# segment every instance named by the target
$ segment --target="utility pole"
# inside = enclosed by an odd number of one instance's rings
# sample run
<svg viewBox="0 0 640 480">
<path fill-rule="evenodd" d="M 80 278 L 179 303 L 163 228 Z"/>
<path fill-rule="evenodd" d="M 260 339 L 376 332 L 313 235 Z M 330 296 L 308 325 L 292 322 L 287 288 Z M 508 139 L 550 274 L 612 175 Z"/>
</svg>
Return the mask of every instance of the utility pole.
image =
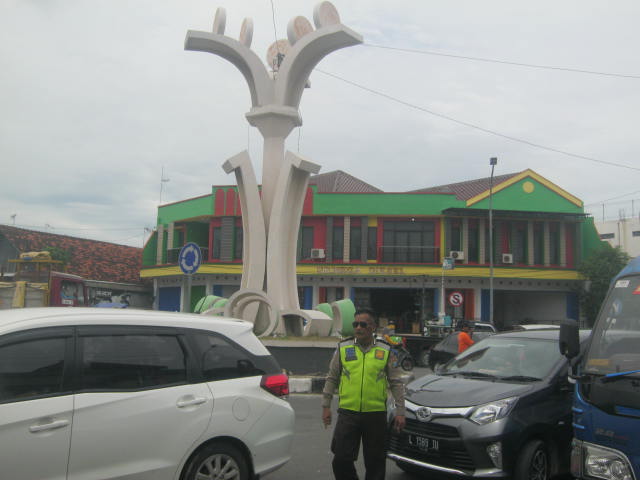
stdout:
<svg viewBox="0 0 640 480">
<path fill-rule="evenodd" d="M 492 200 L 493 178 L 495 165 L 497 164 L 497 157 L 491 157 L 490 159 L 491 171 L 489 197 L 489 229 L 490 273 L 490 304 L 489 321 L 493 326 L 494 320 L 494 290 L 493 286 L 494 266 L 494 256 L 493 233 L 493 221 Z"/>
</svg>

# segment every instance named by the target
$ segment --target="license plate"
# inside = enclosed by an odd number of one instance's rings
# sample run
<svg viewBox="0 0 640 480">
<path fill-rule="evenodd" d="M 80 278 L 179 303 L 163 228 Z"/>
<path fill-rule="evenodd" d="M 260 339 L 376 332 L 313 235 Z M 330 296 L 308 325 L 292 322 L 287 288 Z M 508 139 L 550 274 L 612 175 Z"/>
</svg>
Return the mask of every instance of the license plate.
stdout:
<svg viewBox="0 0 640 480">
<path fill-rule="evenodd" d="M 410 445 L 417 448 L 423 451 L 435 451 L 439 450 L 439 441 L 435 439 L 430 438 L 411 434 L 408 437 L 409 446 Z"/>
</svg>

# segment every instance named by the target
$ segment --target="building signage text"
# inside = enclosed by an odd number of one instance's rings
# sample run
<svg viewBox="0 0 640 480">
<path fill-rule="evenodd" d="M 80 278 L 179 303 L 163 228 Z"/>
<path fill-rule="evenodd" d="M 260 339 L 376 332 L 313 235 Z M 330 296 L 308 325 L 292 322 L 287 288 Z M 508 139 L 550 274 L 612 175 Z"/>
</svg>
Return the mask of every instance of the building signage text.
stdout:
<svg viewBox="0 0 640 480">
<path fill-rule="evenodd" d="M 355 265 L 351 266 L 331 265 L 319 265 L 317 268 L 317 274 L 339 274 L 362 275 L 405 275 L 404 267 L 378 266 L 363 266 Z"/>
</svg>

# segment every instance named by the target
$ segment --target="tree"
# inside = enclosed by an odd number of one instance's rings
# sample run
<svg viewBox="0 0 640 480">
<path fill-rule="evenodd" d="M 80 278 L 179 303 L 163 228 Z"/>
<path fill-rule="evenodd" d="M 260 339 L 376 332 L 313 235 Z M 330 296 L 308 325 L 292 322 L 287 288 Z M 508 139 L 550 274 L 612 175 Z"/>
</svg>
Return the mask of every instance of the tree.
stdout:
<svg viewBox="0 0 640 480">
<path fill-rule="evenodd" d="M 578 292 L 583 313 L 586 318 L 589 328 L 593 325 L 601 305 L 604 300 L 612 279 L 629 262 L 630 258 L 628 254 L 624 252 L 618 247 L 612 247 L 607 243 L 603 241 L 603 245 L 598 249 L 592 252 L 591 255 L 583 260 L 578 267 L 578 272 L 581 274 L 585 281 Z"/>
<path fill-rule="evenodd" d="M 52 246 L 46 246 L 41 250 L 48 251 L 50 254 L 53 260 L 63 261 L 63 267 L 65 267 L 71 262 L 72 256 L 72 251 L 60 247 Z"/>
</svg>

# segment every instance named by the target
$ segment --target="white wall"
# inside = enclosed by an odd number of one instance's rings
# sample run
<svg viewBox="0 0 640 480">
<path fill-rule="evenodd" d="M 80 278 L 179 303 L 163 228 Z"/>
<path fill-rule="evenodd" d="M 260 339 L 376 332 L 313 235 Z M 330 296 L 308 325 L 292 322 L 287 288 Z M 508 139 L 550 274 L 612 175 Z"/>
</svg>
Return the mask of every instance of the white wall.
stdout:
<svg viewBox="0 0 640 480">
<path fill-rule="evenodd" d="M 640 256 L 640 219 L 636 218 L 626 218 L 620 220 L 601 222 L 596 222 L 595 225 L 601 237 L 608 235 L 613 235 L 613 238 L 602 238 L 614 247 L 619 247 L 632 257 Z"/>
</svg>

